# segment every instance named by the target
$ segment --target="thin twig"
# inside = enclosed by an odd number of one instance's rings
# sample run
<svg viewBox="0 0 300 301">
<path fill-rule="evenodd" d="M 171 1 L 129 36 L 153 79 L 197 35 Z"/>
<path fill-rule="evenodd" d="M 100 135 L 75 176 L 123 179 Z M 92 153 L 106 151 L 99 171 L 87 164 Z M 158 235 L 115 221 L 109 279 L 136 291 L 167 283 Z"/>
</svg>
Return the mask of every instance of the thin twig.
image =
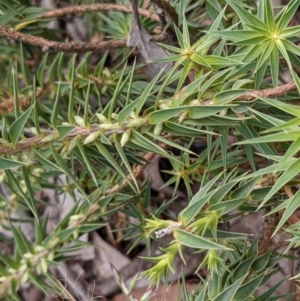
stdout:
<svg viewBox="0 0 300 301">
<path fill-rule="evenodd" d="M 53 41 L 27 34 L 22 33 L 9 28 L 7 28 L 0 24 L 0 37 L 4 37 L 8 39 L 19 41 L 23 43 L 28 44 L 39 47 L 41 47 L 44 52 L 49 51 L 60 52 L 66 52 L 81 53 L 89 51 L 97 51 L 97 52 L 110 49 L 117 49 L 121 47 L 127 47 L 127 40 L 115 40 L 105 41 L 93 43 L 89 42 L 73 43 L 69 43 L 59 42 Z M 153 36 L 152 39 L 154 41 L 162 41 L 166 39 L 166 34 L 162 34 L 157 36 Z"/>
<path fill-rule="evenodd" d="M 87 13 L 91 12 L 108 11 L 118 11 L 126 13 L 132 13 L 132 9 L 130 6 L 126 6 L 114 4 L 95 4 L 91 5 L 87 5 L 75 6 L 64 8 L 58 9 L 44 13 L 40 18 L 42 19 L 46 19 L 59 18 L 68 15 L 73 15 Z M 159 22 L 159 17 L 145 9 L 138 9 L 138 13 L 143 16 L 155 21 Z"/>
<path fill-rule="evenodd" d="M 272 220 L 268 226 L 262 241 L 259 247 L 258 254 L 259 255 L 261 255 L 267 252 L 271 249 L 271 245 L 272 237 L 277 225 L 280 220 L 280 216 L 274 216 L 272 219 Z"/>
<path fill-rule="evenodd" d="M 256 97 L 256 94 L 265 97 L 278 97 L 286 94 L 296 89 L 295 83 L 290 83 L 285 85 L 269 89 L 247 92 L 236 100 L 251 100 L 247 97 L 251 96 L 253 101 Z M 0 156 L 4 154 L 14 154 L 26 151 L 30 149 L 33 145 L 36 147 L 41 147 L 45 145 L 50 142 L 42 142 L 43 137 L 39 136 L 36 136 L 23 141 L 18 142 L 15 148 L 8 146 L 4 145 L 0 145 Z M 99 131 L 99 125 L 95 125 L 88 129 L 88 128 L 77 127 L 68 134 L 64 139 L 69 139 L 74 137 L 78 135 L 87 136 L 94 132 Z M 122 128 L 115 130 L 110 130 L 105 133 L 108 135 L 115 133 L 122 134 L 126 129 L 126 122 Z M 55 129 L 44 134 L 46 135 L 58 135 L 58 133 Z M 214 104 L 212 99 L 211 101 L 206 101 L 200 104 L 210 105 Z"/>
<path fill-rule="evenodd" d="M 133 18 L 136 23 L 137 24 L 139 29 L 141 30 L 141 24 L 139 18 L 138 4 L 137 0 L 132 0 L 132 8 Z"/>
<path fill-rule="evenodd" d="M 290 83 L 272 88 L 265 89 L 261 90 L 252 90 L 248 91 L 243 95 L 242 95 L 234 100 L 235 101 L 249 101 L 256 100 L 258 96 L 266 98 L 275 98 L 283 96 L 287 94 L 296 90 L 297 90 L 297 88 L 294 82 Z M 215 104 L 214 100 L 208 100 L 202 102 L 202 105 L 213 105 Z"/>
<path fill-rule="evenodd" d="M 177 41 L 176 40 L 175 35 L 173 29 L 169 26 L 168 25 L 165 16 L 165 12 L 160 8 L 156 5 L 154 3 L 154 9 L 155 9 L 158 16 L 159 17 L 162 29 L 167 33 L 168 40 L 171 45 L 175 46 Z"/>
<path fill-rule="evenodd" d="M 177 27 L 178 25 L 178 16 L 176 10 L 170 4 L 170 3 L 164 0 L 152 0 L 153 4 L 154 3 L 163 10 L 169 14 L 172 19 L 172 20 Z"/>
<path fill-rule="evenodd" d="M 255 91 L 250 91 L 248 92 L 244 95 L 236 99 L 239 100 L 246 101 L 250 101 L 256 99 L 256 95 L 257 96 L 268 98 L 274 98 L 283 96 L 293 91 L 297 90 L 297 88 L 294 82 L 293 82 L 273 88 Z"/>
</svg>

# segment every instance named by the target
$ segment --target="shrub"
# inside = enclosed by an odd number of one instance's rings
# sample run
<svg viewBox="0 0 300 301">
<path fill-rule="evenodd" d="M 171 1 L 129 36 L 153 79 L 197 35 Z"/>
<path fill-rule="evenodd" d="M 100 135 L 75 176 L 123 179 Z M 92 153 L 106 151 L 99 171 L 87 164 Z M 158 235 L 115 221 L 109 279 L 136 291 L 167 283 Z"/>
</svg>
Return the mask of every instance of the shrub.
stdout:
<svg viewBox="0 0 300 301">
<path fill-rule="evenodd" d="M 288 292 L 283 296 L 276 296 L 276 290 L 284 279 L 269 289 L 266 284 L 278 270 L 278 264 L 286 255 L 274 252 L 272 237 L 278 233 L 287 234 L 290 240 L 281 243 L 288 250 L 299 246 L 299 219 L 296 212 L 299 199 L 300 142 L 299 76 L 299 25 L 292 26 L 300 1 L 292 1 L 275 12 L 270 0 L 248 1 L 169 1 L 153 0 L 151 8 L 137 10 L 137 3 L 119 0 L 117 4 L 70 3 L 69 7 L 48 11 L 29 0 L 10 1 L 4 0 L 0 2 L 1 70 L 0 96 L 1 100 L 0 177 L 2 185 L 1 202 L 1 241 L 14 249 L 11 255 L 0 254 L 0 295 L 3 300 L 22 300 L 18 292 L 27 282 L 36 285 L 46 294 L 54 290 L 68 300 L 71 294 L 62 290 L 62 285 L 49 268 L 70 258 L 69 252 L 87 246 L 77 239 L 84 233 L 90 233 L 108 224 L 113 228 L 117 211 L 122 213 L 127 223 L 123 238 L 131 241 L 128 253 L 144 242 L 149 247 L 152 240 L 172 236 L 172 242 L 162 250 L 162 255 L 144 258 L 154 263 L 152 267 L 141 272 L 141 276 L 147 276 L 152 284 L 158 284 L 174 271 L 174 257 L 178 254 L 185 265 L 185 250 L 190 248 L 205 255 L 194 272 L 207 270 L 207 276 L 194 294 L 184 293 L 184 300 L 275 300 L 293 298 Z M 143 179 L 142 172 L 156 155 L 169 161 L 167 186 L 172 185 L 174 198 L 158 204 L 151 194 L 151 179 Z M 40 194 L 46 189 L 73 198 L 74 205 L 52 231 L 47 231 L 48 218 L 43 213 L 50 205 Z M 221 230 L 220 225 L 237 217 L 256 214 L 257 211 L 268 217 L 263 237 Z M 186 206 L 172 215 L 167 207 L 178 202 L 175 196 L 180 191 L 186 195 Z M 70 31 L 70 15 L 87 29 L 82 38 Z M 134 300 L 117 271 L 113 267 L 117 282 L 130 298 Z M 36 233 L 30 236 L 23 232 L 24 223 L 31 224 Z M 53 23 L 59 19 L 64 20 L 53 29 Z M 200 151 L 196 146 L 201 142 L 206 147 Z M 298 281 L 296 275 L 288 281 Z M 148 293 L 141 300 L 149 299 Z"/>
</svg>

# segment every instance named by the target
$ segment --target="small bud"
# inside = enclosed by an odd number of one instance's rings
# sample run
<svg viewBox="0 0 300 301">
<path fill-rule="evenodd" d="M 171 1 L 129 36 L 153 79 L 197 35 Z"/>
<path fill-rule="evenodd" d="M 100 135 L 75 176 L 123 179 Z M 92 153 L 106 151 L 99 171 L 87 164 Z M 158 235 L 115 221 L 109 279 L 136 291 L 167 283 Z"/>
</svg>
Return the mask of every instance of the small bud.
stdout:
<svg viewBox="0 0 300 301">
<path fill-rule="evenodd" d="M 5 172 L 1 172 L 3 173 L 0 173 L 0 184 L 3 183 L 6 177 L 6 173 Z"/>
<path fill-rule="evenodd" d="M 75 121 L 79 126 L 84 127 L 85 127 L 85 123 L 83 118 L 79 116 L 74 116 Z"/>
<path fill-rule="evenodd" d="M 48 270 L 48 264 L 45 258 L 42 258 L 40 264 L 41 264 L 41 268 L 43 273 L 46 274 Z"/>
<path fill-rule="evenodd" d="M 68 153 L 70 153 L 77 145 L 77 140 L 78 140 L 80 136 L 75 136 L 77 137 L 72 138 L 69 143 L 68 148 Z"/>
<path fill-rule="evenodd" d="M 117 121 L 118 121 L 118 117 L 119 115 L 115 113 L 112 113 L 111 116 L 111 118 Z"/>
<path fill-rule="evenodd" d="M 101 93 L 104 94 L 105 94 L 108 88 L 109 87 L 105 86 L 101 88 Z"/>
<path fill-rule="evenodd" d="M 102 114 L 98 113 L 96 113 L 96 115 L 98 119 L 101 123 L 104 123 L 108 121 L 106 117 Z"/>
<path fill-rule="evenodd" d="M 146 123 L 147 122 L 147 118 L 140 118 L 131 120 L 127 123 L 127 127 L 132 128 L 140 127 Z"/>
<path fill-rule="evenodd" d="M 30 129 L 33 135 L 38 136 L 39 135 L 35 127 L 31 127 Z"/>
<path fill-rule="evenodd" d="M 153 293 L 150 289 L 149 291 L 148 291 L 145 293 L 143 295 L 140 300 L 141 301 L 148 301 L 152 299 Z"/>
<path fill-rule="evenodd" d="M 55 140 L 59 138 L 59 135 L 57 134 L 51 134 L 53 135 L 48 135 L 43 138 L 42 138 L 41 142 L 50 142 Z"/>
<path fill-rule="evenodd" d="M 227 109 L 224 109 L 220 111 L 219 116 L 226 116 L 227 114 Z"/>
<path fill-rule="evenodd" d="M 60 239 L 57 237 L 54 238 L 54 236 L 47 244 L 47 249 L 50 249 L 57 246 L 57 244 L 61 243 L 60 242 Z"/>
<path fill-rule="evenodd" d="M 22 285 L 26 283 L 27 282 L 29 278 L 29 274 L 28 271 L 25 271 L 20 280 L 20 284 Z"/>
<path fill-rule="evenodd" d="M 28 259 L 32 259 L 34 255 L 30 253 L 26 253 L 22 255 L 24 257 L 22 258 Z"/>
<path fill-rule="evenodd" d="M 139 118 L 138 117 L 134 111 L 132 111 L 129 116 L 133 119 Z"/>
<path fill-rule="evenodd" d="M 104 124 L 100 124 L 99 128 L 102 129 L 106 130 L 110 130 L 114 129 L 114 124 L 110 123 L 102 123 Z"/>
<path fill-rule="evenodd" d="M 5 146 L 9 146 L 11 143 L 6 140 L 2 138 L 0 138 L 0 144 L 1 144 Z"/>
<path fill-rule="evenodd" d="M 74 240 L 75 239 L 77 239 L 79 235 L 79 231 L 77 228 L 73 233 Z"/>
<path fill-rule="evenodd" d="M 101 132 L 99 131 L 94 133 L 93 133 L 87 136 L 84 141 L 83 144 L 85 144 L 83 145 L 88 144 L 94 141 L 100 136 Z"/>
<path fill-rule="evenodd" d="M 130 137 L 131 133 L 131 129 L 127 129 L 122 135 L 120 143 L 122 148 L 123 146 L 124 148 L 124 146 L 128 141 Z"/>
<path fill-rule="evenodd" d="M 156 125 L 154 129 L 154 134 L 156 135 L 160 135 L 163 127 L 163 123 L 160 123 L 156 124 Z"/>
<path fill-rule="evenodd" d="M 45 251 L 45 247 L 40 245 L 36 245 L 38 246 L 35 246 L 35 251 L 38 253 Z"/>
<path fill-rule="evenodd" d="M 53 251 L 52 251 L 48 254 L 47 258 L 49 261 L 53 261 L 53 260 L 55 256 L 55 252 Z"/>
<path fill-rule="evenodd" d="M 183 112 L 179 118 L 179 123 L 182 123 L 186 117 L 187 116 L 187 112 Z"/>
<path fill-rule="evenodd" d="M 76 214 L 78 215 L 74 215 L 70 216 L 69 220 L 74 221 L 78 220 L 83 218 L 85 216 L 82 214 Z"/>
</svg>

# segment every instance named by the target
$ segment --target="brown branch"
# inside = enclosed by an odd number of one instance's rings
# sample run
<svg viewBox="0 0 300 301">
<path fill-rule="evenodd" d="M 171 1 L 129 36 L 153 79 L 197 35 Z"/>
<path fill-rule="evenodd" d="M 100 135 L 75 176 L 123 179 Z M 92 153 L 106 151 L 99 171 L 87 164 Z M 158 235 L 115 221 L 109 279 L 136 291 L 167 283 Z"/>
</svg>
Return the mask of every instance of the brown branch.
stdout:
<svg viewBox="0 0 300 301">
<path fill-rule="evenodd" d="M 286 84 L 272 88 L 265 89 L 261 90 L 252 90 L 245 92 L 245 94 L 240 96 L 233 101 L 249 101 L 256 100 L 258 96 L 266 98 L 274 98 L 283 96 L 287 94 L 296 90 L 297 90 L 296 84 L 293 82 Z M 212 100 L 208 100 L 201 102 L 202 105 L 206 105 L 207 106 L 211 105 L 215 105 L 215 103 L 213 99 Z M 179 90 L 178 94 L 178 96 L 180 92 Z"/>
<path fill-rule="evenodd" d="M 261 255 L 267 252 L 271 249 L 270 244 L 271 246 L 272 237 L 277 225 L 280 220 L 280 216 L 274 216 L 273 218 L 272 216 L 272 221 L 269 223 L 266 231 L 262 241 L 260 244 L 258 252 L 258 255 Z"/>
<path fill-rule="evenodd" d="M 236 100 L 249 101 L 256 99 L 256 95 L 257 96 L 268 98 L 274 98 L 278 97 L 283 96 L 293 91 L 297 90 L 297 88 L 294 82 L 290 83 L 272 88 L 262 90 L 250 91 L 236 99 Z"/>
<path fill-rule="evenodd" d="M 176 10 L 170 4 L 170 3 L 164 0 L 152 0 L 152 2 L 158 6 L 160 8 L 169 14 L 176 26 L 178 26 L 178 16 Z"/>
<path fill-rule="evenodd" d="M 7 28 L 0 24 L 0 37 L 4 37 L 8 39 L 11 39 L 42 48 L 43 51 L 66 52 L 81 53 L 89 51 L 97 51 L 97 52 L 110 49 L 116 49 L 122 47 L 127 47 L 127 40 L 115 40 L 105 41 L 93 43 L 89 42 L 75 43 L 68 43 L 52 41 L 39 37 L 23 33 Z M 166 37 L 165 33 L 157 36 L 153 36 L 151 40 L 158 41 L 163 41 Z"/>
<path fill-rule="evenodd" d="M 96 4 L 92 5 L 89 5 L 75 6 L 59 9 L 58 9 L 44 13 L 41 17 L 41 19 L 46 19 L 59 18 L 68 15 L 73 15 L 87 13 L 91 12 L 106 11 L 118 11 L 126 13 L 132 13 L 132 9 L 130 6 L 126 6 L 114 4 Z M 155 21 L 159 22 L 159 17 L 145 9 L 138 9 L 138 13 L 143 16 Z"/>
</svg>

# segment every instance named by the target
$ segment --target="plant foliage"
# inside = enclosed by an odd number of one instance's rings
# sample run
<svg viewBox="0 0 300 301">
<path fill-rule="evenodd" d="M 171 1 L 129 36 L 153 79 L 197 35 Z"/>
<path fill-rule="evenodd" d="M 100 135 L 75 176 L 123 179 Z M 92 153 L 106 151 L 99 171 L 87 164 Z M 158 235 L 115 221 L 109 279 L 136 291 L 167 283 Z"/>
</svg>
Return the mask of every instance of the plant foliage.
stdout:
<svg viewBox="0 0 300 301">
<path fill-rule="evenodd" d="M 148 247 L 154 239 L 164 240 L 167 235 L 173 238 L 159 256 L 144 257 L 154 265 L 141 273 L 157 286 L 173 272 L 175 256 L 180 256 L 184 266 L 186 249 L 205 254 L 194 272 L 199 273 L 207 269 L 207 278 L 200 278 L 200 288 L 189 295 L 184 289 L 184 300 L 204 301 L 253 300 L 287 300 L 294 297 L 288 292 L 280 296 L 275 292 L 285 279 L 269 289 L 266 284 L 278 271 L 278 264 L 286 255 L 274 252 L 271 240 L 276 233 L 288 235 L 287 251 L 297 249 L 300 242 L 298 210 L 300 158 L 299 59 L 300 25 L 293 25 L 300 1 L 295 0 L 275 10 L 270 0 L 248 1 L 223 0 L 189 1 L 172 1 L 159 9 L 159 4 L 167 1 L 153 1 L 152 14 L 164 12 L 168 17 L 165 24 L 141 15 L 141 24 L 135 24 L 131 14 L 113 7 L 110 11 L 92 10 L 75 17 L 83 21 L 95 40 L 103 35 L 98 52 L 85 51 L 86 41 L 78 44 L 69 42 L 64 32 L 51 29 L 51 22 L 57 22 L 56 18 L 47 16 L 48 11 L 29 0 L 16 1 L 2 0 L 0 4 L 0 110 L 1 114 L 0 163 L 1 198 L 0 203 L 0 229 L 5 229 L 2 240 L 13 247 L 12 255 L 0 254 L 0 300 L 22 300 L 18 292 L 28 283 L 37 286 L 43 293 L 58 292 L 66 298 L 59 281 L 48 268 L 66 260 L 74 249 L 86 247 L 77 240 L 83 233 L 90 233 L 103 227 L 121 211 L 127 223 L 123 238 L 131 243 L 130 251 L 145 242 Z M 151 194 L 151 180 L 144 180 L 139 171 L 149 164 L 155 155 L 168 161 L 169 170 L 161 172 L 168 176 L 165 185 L 173 187 L 173 199 L 157 204 Z M 253 216 L 258 212 L 269 217 L 263 239 L 245 234 L 222 230 L 219 226 L 238 217 Z M 48 217 L 40 213 L 50 206 L 41 196 L 46 189 L 73 199 L 73 206 L 51 232 L 47 231 Z M 177 202 L 176 195 L 182 191 L 186 196 L 186 206 L 169 217 L 168 207 Z M 116 39 L 132 39 L 132 32 L 139 32 L 138 50 L 130 49 Z M 165 39 L 158 44 L 149 40 L 156 32 L 162 33 L 162 23 L 165 28 Z M 30 223 L 36 231 L 31 239 L 22 230 L 22 223 Z M 133 298 L 117 271 L 113 268 L 118 283 L 129 298 Z M 108 38 L 111 43 L 120 42 L 120 47 L 102 47 Z M 40 46 L 37 37 L 53 43 Z M 130 1 L 115 1 L 122 7 L 129 6 Z M 89 7 L 93 1 L 81 1 L 81 7 Z M 194 146 L 201 142 L 206 146 L 200 151 Z M 296 281 L 300 276 L 296 273 L 291 281 Z M 147 293 L 141 300 L 150 299 Z M 291 78 L 287 84 L 283 78 Z"/>
</svg>

